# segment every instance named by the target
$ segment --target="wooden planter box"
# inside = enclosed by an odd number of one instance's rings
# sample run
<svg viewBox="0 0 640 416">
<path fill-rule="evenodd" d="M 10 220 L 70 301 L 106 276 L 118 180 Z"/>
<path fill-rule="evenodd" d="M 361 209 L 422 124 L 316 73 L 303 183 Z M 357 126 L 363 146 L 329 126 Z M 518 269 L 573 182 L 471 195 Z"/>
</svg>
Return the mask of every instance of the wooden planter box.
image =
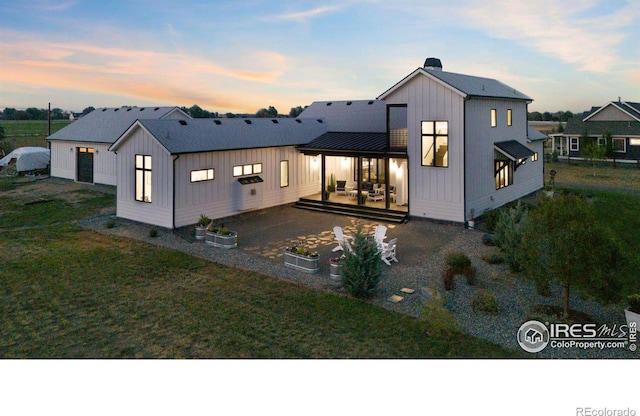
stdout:
<svg viewBox="0 0 640 416">
<path fill-rule="evenodd" d="M 305 256 L 294 253 L 285 250 L 284 259 L 285 267 L 296 269 L 308 273 L 317 273 L 319 269 L 319 256 L 313 257 Z"/>
<path fill-rule="evenodd" d="M 226 249 L 232 249 L 237 247 L 237 233 L 233 232 L 231 234 L 227 235 L 218 234 L 207 230 L 206 235 L 206 243 L 215 247 Z"/>
</svg>

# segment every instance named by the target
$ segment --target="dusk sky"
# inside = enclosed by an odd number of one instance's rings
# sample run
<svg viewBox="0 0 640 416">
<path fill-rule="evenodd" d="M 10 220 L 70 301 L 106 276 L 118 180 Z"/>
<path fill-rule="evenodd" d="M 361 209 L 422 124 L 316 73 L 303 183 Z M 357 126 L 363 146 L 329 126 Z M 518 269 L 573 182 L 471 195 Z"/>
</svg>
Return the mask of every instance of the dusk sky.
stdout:
<svg viewBox="0 0 640 416">
<path fill-rule="evenodd" d="M 166 105 L 189 106 L 196 104 L 209 111 L 253 113 L 272 104 L 280 113 L 321 100 L 374 99 L 422 64 L 427 57 L 440 57 L 445 71 L 495 78 L 534 98 L 529 111 L 581 111 L 618 99 L 640 102 L 640 2 L 636 0 L 594 0 L 572 1 L 546 0 L 482 0 L 413 1 L 405 0 L 277 1 L 207 1 L 131 0 L 127 1 L 35 0 L 0 0 L 0 108 L 55 107 L 78 112 L 88 106 L 103 107 Z"/>
</svg>

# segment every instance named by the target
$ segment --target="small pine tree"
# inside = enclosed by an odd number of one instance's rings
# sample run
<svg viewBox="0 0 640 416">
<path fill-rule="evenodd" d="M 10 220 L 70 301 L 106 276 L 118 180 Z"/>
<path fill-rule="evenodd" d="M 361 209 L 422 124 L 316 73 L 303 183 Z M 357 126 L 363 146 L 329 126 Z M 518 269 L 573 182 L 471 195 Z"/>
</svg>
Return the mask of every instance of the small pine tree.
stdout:
<svg viewBox="0 0 640 416">
<path fill-rule="evenodd" d="M 376 242 L 373 236 L 363 234 L 361 227 L 358 227 L 357 231 L 350 243 L 350 250 L 345 247 L 344 254 L 345 258 L 342 262 L 342 284 L 347 292 L 356 297 L 368 297 L 372 296 L 379 281 L 381 265 L 380 251 Z"/>
<path fill-rule="evenodd" d="M 527 206 L 520 201 L 513 207 L 501 210 L 499 217 L 496 223 L 494 232 L 496 245 L 500 248 L 504 255 L 504 259 L 509 265 L 511 270 L 516 272 L 521 270 L 520 261 L 521 254 L 522 228 L 527 218 L 528 211 Z"/>
</svg>

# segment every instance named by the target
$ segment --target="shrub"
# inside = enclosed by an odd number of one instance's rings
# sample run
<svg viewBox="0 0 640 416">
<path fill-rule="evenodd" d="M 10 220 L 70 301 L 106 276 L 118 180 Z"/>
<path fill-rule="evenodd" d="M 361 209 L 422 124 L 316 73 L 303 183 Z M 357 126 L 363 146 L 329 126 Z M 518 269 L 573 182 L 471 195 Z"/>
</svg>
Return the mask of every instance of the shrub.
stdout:
<svg viewBox="0 0 640 416">
<path fill-rule="evenodd" d="M 454 252 L 447 254 L 445 259 L 446 261 L 447 269 L 451 271 L 454 275 L 464 273 L 466 267 L 471 266 L 471 261 L 465 253 L 461 252 Z"/>
<path fill-rule="evenodd" d="M 153 228 L 149 230 L 149 237 L 154 238 L 158 236 L 158 233 L 157 229 Z"/>
<path fill-rule="evenodd" d="M 351 250 L 344 250 L 344 257 L 342 271 L 342 284 L 347 292 L 356 297 L 367 297 L 372 296 L 379 281 L 381 265 L 380 251 L 376 242 L 372 236 L 363 234 L 361 226 L 358 228 L 350 245 Z"/>
<path fill-rule="evenodd" d="M 497 315 L 501 312 L 497 300 L 493 293 L 486 289 L 479 289 L 474 295 L 472 301 L 472 307 L 474 311 L 478 311 L 493 315 Z"/>
<path fill-rule="evenodd" d="M 472 286 L 475 285 L 476 281 L 476 270 L 473 266 L 469 265 L 465 267 L 464 272 L 465 277 L 467 281 L 468 285 Z"/>
<path fill-rule="evenodd" d="M 203 214 L 201 214 L 199 219 L 197 225 L 205 227 L 209 226 L 209 225 L 212 221 L 209 217 Z"/>
<path fill-rule="evenodd" d="M 449 269 L 448 269 L 443 272 L 443 276 L 442 276 L 445 289 L 446 290 L 453 290 L 455 287 L 454 276 L 453 272 Z"/>
<path fill-rule="evenodd" d="M 629 305 L 629 310 L 632 312 L 639 313 L 640 315 L 640 294 L 635 294 L 627 296 L 627 300 Z"/>
<path fill-rule="evenodd" d="M 495 243 L 500 248 L 504 255 L 504 260 L 509 264 L 511 271 L 516 272 L 521 270 L 521 259 L 522 253 L 521 246 L 523 230 L 523 224 L 527 221 L 528 207 L 519 200 L 515 206 L 502 210 L 495 227 Z"/>
</svg>

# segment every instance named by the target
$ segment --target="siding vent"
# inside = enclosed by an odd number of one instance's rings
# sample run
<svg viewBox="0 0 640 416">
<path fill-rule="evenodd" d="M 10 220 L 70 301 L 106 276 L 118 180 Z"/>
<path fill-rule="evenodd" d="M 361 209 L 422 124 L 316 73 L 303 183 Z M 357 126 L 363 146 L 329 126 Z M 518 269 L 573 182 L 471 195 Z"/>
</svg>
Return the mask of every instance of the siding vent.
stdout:
<svg viewBox="0 0 640 416">
<path fill-rule="evenodd" d="M 250 124 L 252 124 L 252 121 L 251 120 L 245 119 L 244 122 L 249 125 Z"/>
<path fill-rule="evenodd" d="M 221 121 L 219 120 L 214 120 L 214 123 L 217 125 L 221 125 Z"/>
<path fill-rule="evenodd" d="M 186 120 L 179 120 L 180 125 L 184 125 L 183 126 L 187 125 L 187 124 Z"/>
</svg>

